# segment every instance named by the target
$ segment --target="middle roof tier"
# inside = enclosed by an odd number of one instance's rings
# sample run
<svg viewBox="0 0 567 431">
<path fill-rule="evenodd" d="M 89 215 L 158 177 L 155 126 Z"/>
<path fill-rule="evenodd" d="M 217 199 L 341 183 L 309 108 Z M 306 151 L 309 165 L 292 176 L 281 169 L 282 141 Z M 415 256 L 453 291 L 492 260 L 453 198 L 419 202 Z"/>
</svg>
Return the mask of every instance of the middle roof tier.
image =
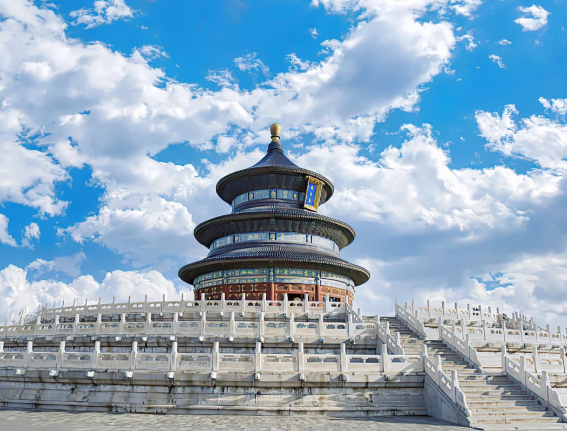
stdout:
<svg viewBox="0 0 567 431">
<path fill-rule="evenodd" d="M 295 209 L 276 206 L 272 206 L 240 211 L 230 214 L 219 216 L 199 224 L 194 231 L 195 238 L 203 245 L 209 248 L 213 241 L 229 235 L 253 232 L 291 232 L 314 235 L 332 240 L 342 249 L 351 243 L 355 238 L 355 232 L 347 223 L 313 212 L 301 209 Z"/>
</svg>

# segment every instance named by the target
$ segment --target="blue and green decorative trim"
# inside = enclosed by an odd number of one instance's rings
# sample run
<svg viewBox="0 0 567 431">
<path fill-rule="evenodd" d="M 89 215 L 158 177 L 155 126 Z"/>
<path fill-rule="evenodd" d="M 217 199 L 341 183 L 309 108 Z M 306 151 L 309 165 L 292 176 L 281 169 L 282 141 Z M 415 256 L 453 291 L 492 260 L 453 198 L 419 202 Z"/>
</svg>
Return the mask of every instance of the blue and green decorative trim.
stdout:
<svg viewBox="0 0 567 431">
<path fill-rule="evenodd" d="M 354 282 L 349 278 L 336 274 L 325 271 L 295 268 L 244 268 L 219 271 L 201 275 L 195 278 L 194 285 L 196 289 L 228 284 L 247 284 L 268 283 L 272 282 L 282 284 L 305 284 L 326 286 L 339 288 L 354 292 Z"/>
<path fill-rule="evenodd" d="M 297 233 L 293 232 L 248 232 L 250 233 L 237 234 L 226 236 L 213 241 L 209 249 L 211 251 L 215 250 L 221 247 L 244 242 L 265 241 L 294 242 L 292 243 L 310 244 L 315 245 L 337 252 L 339 251 L 339 246 L 333 241 L 327 238 L 315 235 Z"/>
<path fill-rule="evenodd" d="M 281 189 L 263 189 L 248 192 L 237 196 L 232 202 L 232 207 L 233 211 L 237 207 L 245 203 L 256 200 L 273 199 L 287 200 L 302 203 L 305 198 L 305 194 L 297 191 Z"/>
</svg>

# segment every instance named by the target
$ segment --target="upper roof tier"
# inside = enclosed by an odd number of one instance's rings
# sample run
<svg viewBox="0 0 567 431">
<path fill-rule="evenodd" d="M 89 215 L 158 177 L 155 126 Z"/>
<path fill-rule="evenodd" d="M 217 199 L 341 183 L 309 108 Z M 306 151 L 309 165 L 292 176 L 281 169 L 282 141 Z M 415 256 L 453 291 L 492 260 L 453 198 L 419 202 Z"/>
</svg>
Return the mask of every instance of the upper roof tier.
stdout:
<svg viewBox="0 0 567 431">
<path fill-rule="evenodd" d="M 325 203 L 333 194 L 334 188 L 331 182 L 325 177 L 315 172 L 299 167 L 289 160 L 284 153 L 279 134 L 282 128 L 275 123 L 270 129 L 272 133 L 272 140 L 268 147 L 267 153 L 262 160 L 249 168 L 234 172 L 222 178 L 217 184 L 217 194 L 230 205 L 237 196 L 250 191 L 268 189 L 285 189 L 305 193 L 307 186 L 307 176 L 313 177 L 321 181 L 323 185 L 319 204 Z"/>
</svg>

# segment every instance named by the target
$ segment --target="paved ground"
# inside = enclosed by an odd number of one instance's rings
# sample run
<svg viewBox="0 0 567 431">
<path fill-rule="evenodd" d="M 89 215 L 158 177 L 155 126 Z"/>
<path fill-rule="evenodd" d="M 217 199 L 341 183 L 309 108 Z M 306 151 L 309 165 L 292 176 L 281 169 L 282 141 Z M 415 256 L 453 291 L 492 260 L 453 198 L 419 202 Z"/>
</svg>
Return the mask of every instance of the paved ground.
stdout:
<svg viewBox="0 0 567 431">
<path fill-rule="evenodd" d="M 136 414 L 113 414 L 18 411 L 0 411 L 0 430 L 5 431 L 125 431 L 165 430 L 184 431 L 242 430 L 259 431 L 345 431 L 349 430 L 362 431 L 461 431 L 467 429 L 459 427 L 427 417 L 388 417 L 377 419 L 339 419 L 320 417 L 289 417 L 203 416 L 148 415 Z"/>
</svg>

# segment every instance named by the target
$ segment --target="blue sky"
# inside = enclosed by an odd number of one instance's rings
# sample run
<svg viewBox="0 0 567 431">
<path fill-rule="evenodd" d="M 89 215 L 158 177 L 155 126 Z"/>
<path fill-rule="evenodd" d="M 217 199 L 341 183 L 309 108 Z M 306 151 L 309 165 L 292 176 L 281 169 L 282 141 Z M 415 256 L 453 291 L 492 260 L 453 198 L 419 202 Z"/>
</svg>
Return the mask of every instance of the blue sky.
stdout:
<svg viewBox="0 0 567 431">
<path fill-rule="evenodd" d="M 567 311 L 567 262 L 564 190 L 567 152 L 566 21 L 566 1 L 408 0 L 218 0 L 205 2 L 164 0 L 44 1 L 0 0 L 0 111 L 0 263 L 0 316 L 62 299 L 192 294 L 175 273 L 180 266 L 207 254 L 191 235 L 196 224 L 230 210 L 214 193 L 214 184 L 225 174 L 254 164 L 266 150 L 271 122 L 280 122 L 286 152 L 296 163 L 324 174 L 334 181 L 338 193 L 320 211 L 351 223 L 359 237 L 342 255 L 369 268 L 373 279 L 356 291 L 359 304 L 366 313 L 390 313 L 394 299 L 465 301 L 507 306 L 559 323 Z"/>
</svg>

